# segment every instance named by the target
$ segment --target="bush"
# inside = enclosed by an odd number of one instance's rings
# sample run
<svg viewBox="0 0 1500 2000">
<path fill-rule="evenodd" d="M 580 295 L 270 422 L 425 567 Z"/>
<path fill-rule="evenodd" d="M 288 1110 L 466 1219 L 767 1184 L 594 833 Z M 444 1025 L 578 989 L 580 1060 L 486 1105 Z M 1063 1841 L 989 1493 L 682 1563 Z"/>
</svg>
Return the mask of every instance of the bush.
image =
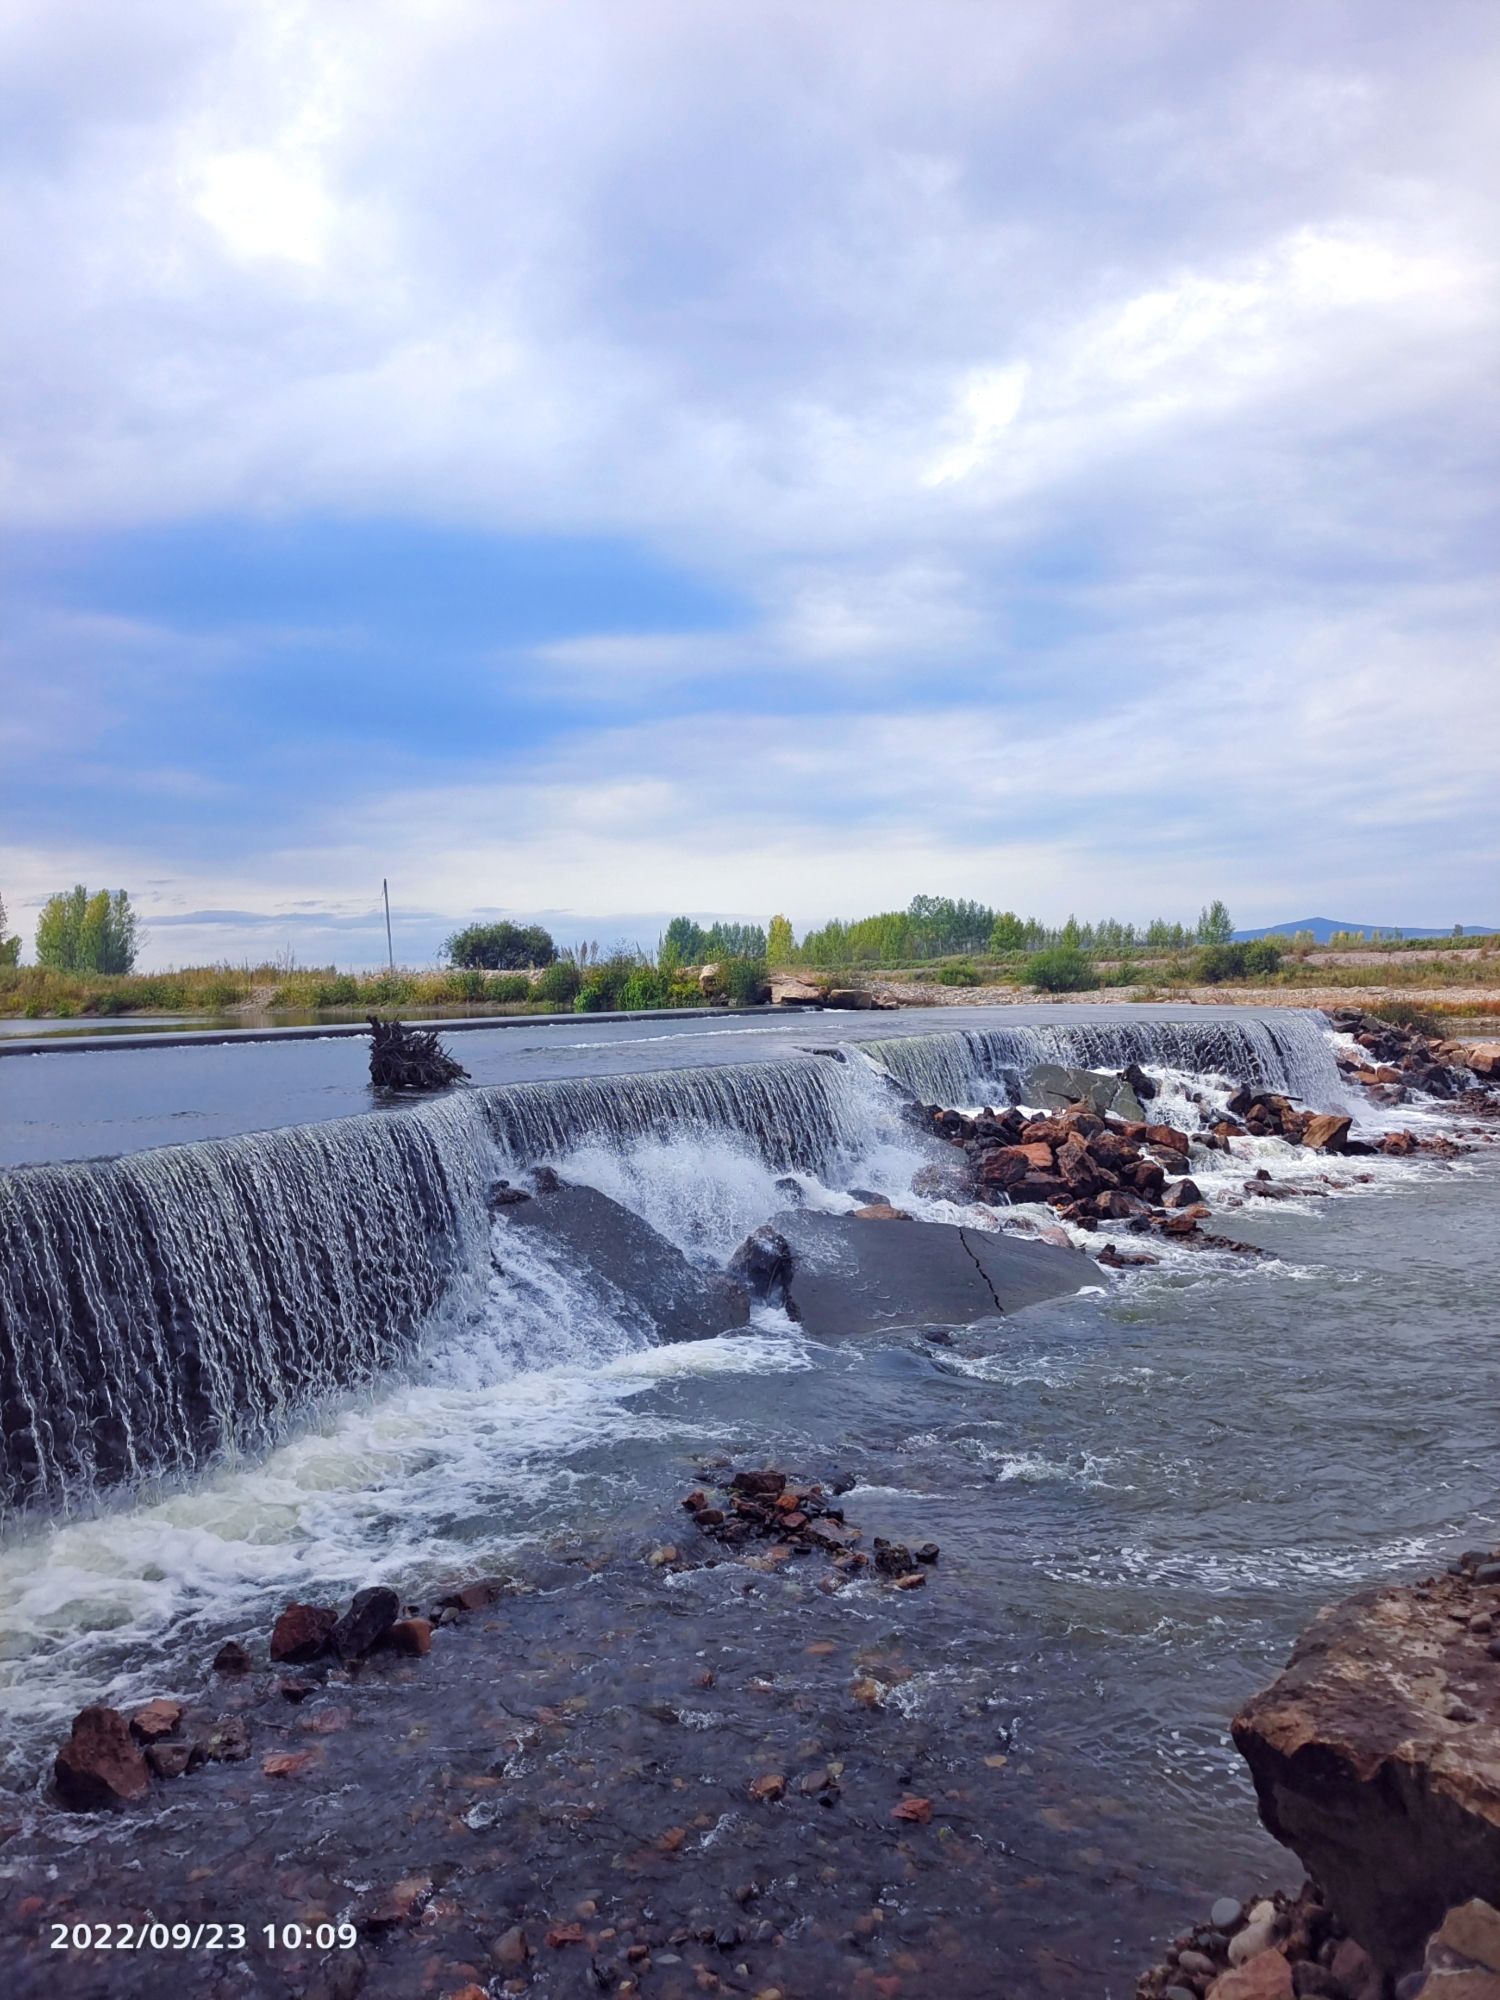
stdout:
<svg viewBox="0 0 1500 2000">
<path fill-rule="evenodd" d="M 1045 992 L 1066 992 L 1088 990 L 1096 983 L 1095 969 L 1089 955 L 1075 944 L 1061 944 L 1050 949 L 1034 953 L 1027 962 L 1027 983 Z"/>
<path fill-rule="evenodd" d="M 523 973 L 510 973 L 485 980 L 484 997 L 492 1001 L 509 1003 L 529 1001 L 533 996 L 533 986 L 531 980 Z"/>
<path fill-rule="evenodd" d="M 751 957 L 733 956 L 720 960 L 717 984 L 734 1005 L 747 1006 L 757 1004 L 767 996 L 767 968 L 764 959 Z"/>
<path fill-rule="evenodd" d="M 948 987 L 977 987 L 982 983 L 981 976 L 973 966 L 964 964 L 951 964 L 939 968 L 935 975 L 935 982 Z"/>
<path fill-rule="evenodd" d="M 1201 947 L 1192 961 L 1192 976 L 1201 983 L 1215 984 L 1251 976 L 1263 976 L 1276 973 L 1281 965 L 1281 949 L 1268 938 L 1241 943 L 1213 943 Z"/>
<path fill-rule="evenodd" d="M 582 976 L 576 965 L 555 961 L 546 967 L 532 989 L 534 996 L 555 1008 L 567 1008 L 573 1005 L 582 984 Z"/>
<path fill-rule="evenodd" d="M 1418 1003 L 1403 999 L 1390 999 L 1378 1002 L 1364 1011 L 1389 1025 L 1412 1031 L 1436 1039 L 1441 1033 L 1440 1023 L 1434 1015 Z"/>
<path fill-rule="evenodd" d="M 642 1011 L 656 1009 L 666 1005 L 670 984 L 668 976 L 648 966 L 642 966 L 632 972 L 621 987 L 618 998 L 619 1007 L 625 1011 Z"/>
</svg>

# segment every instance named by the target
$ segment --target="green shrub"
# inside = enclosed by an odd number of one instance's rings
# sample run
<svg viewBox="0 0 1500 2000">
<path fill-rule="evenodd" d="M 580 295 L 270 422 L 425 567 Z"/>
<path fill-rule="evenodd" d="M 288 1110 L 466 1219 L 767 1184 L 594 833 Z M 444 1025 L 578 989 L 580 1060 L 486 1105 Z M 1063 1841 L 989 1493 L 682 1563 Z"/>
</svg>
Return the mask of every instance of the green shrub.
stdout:
<svg viewBox="0 0 1500 2000">
<path fill-rule="evenodd" d="M 1366 1009 L 1369 1014 L 1392 1026 L 1411 1030 L 1423 1035 L 1436 1038 L 1442 1033 L 1437 1017 L 1418 1003 L 1397 998 L 1381 1001 Z"/>
<path fill-rule="evenodd" d="M 1192 976 L 1200 983 L 1216 984 L 1249 976 L 1264 976 L 1276 973 L 1281 966 L 1281 949 L 1268 938 L 1240 943 L 1224 942 L 1206 944 L 1198 950 L 1192 961 Z"/>
<path fill-rule="evenodd" d="M 634 1012 L 656 1009 L 667 1005 L 671 981 L 668 976 L 649 966 L 641 966 L 630 974 L 619 991 L 618 1004 L 622 1010 Z"/>
<path fill-rule="evenodd" d="M 532 981 L 523 973 L 510 973 L 491 978 L 485 984 L 483 996 L 493 1001 L 510 1003 L 530 1000 L 533 996 Z"/>
<path fill-rule="evenodd" d="M 1049 949 L 1032 954 L 1026 965 L 1027 983 L 1045 992 L 1066 992 L 1088 990 L 1097 982 L 1094 966 L 1088 954 L 1075 944 L 1061 944 Z"/>
<path fill-rule="evenodd" d="M 767 994 L 767 968 L 764 959 L 739 956 L 731 956 L 720 960 L 717 984 L 718 989 L 727 994 L 732 1004 L 742 1006 L 758 1004 Z"/>
<path fill-rule="evenodd" d="M 1270 937 L 1250 941 L 1243 947 L 1246 975 L 1256 976 L 1276 974 L 1280 970 L 1283 947 Z"/>
<path fill-rule="evenodd" d="M 966 964 L 952 964 L 940 967 L 935 975 L 935 982 L 948 987 L 976 987 L 982 984 L 981 976 L 975 968 Z"/>
<path fill-rule="evenodd" d="M 577 966 L 559 961 L 549 965 L 544 969 L 532 990 L 536 998 L 558 1009 L 572 1007 L 580 991 L 582 976 Z"/>
</svg>

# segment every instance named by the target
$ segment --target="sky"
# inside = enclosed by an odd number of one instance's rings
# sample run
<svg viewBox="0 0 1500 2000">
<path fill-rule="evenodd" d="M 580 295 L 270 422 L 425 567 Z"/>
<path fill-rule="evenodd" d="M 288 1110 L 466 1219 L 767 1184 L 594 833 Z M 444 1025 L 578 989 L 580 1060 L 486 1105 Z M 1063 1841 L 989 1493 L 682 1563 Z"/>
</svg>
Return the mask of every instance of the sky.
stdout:
<svg viewBox="0 0 1500 2000">
<path fill-rule="evenodd" d="M 947 893 L 1043 916 L 1180 917 L 1221 895 L 1244 926 L 1316 911 L 1394 925 L 1493 919 L 1500 902 L 1500 395 L 1500 9 L 1477 0 L 1200 0 L 566 0 L 8 0 L 0 13 L 0 505 L 0 891 L 28 947 L 41 900 L 75 881 L 129 889 L 149 927 L 144 963 L 381 960 L 381 878 L 390 880 L 398 960 L 431 963 L 448 931 L 475 916 L 545 921 L 562 938 L 651 939 L 673 912 L 813 924 Z"/>
</svg>

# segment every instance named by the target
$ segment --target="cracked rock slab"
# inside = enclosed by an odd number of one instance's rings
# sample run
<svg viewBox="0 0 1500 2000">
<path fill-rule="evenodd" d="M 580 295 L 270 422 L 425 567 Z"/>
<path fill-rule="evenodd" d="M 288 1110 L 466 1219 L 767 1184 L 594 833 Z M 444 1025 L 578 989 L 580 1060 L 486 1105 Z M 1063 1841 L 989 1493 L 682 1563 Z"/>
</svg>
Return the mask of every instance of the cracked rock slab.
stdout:
<svg viewBox="0 0 1500 2000">
<path fill-rule="evenodd" d="M 964 1325 L 1009 1314 L 1098 1282 L 1090 1260 L 1073 1249 L 983 1229 L 914 1220 L 879 1224 L 849 1216 L 790 1210 L 773 1218 L 771 1226 L 788 1245 L 792 1262 L 785 1286 L 787 1308 L 811 1336 L 833 1340 L 923 1324 Z"/>
</svg>

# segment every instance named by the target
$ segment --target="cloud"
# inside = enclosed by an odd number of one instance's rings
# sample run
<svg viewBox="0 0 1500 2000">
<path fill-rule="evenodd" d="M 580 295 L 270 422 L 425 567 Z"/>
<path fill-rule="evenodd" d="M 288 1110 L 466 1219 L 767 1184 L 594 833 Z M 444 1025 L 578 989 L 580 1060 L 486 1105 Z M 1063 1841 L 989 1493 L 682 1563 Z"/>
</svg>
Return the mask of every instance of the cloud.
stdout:
<svg viewBox="0 0 1500 2000">
<path fill-rule="evenodd" d="M 180 881 L 186 909 L 277 913 L 306 894 L 332 907 L 392 871 L 431 916 L 522 881 L 537 907 L 750 909 L 803 899 L 809 917 L 930 888 L 1186 911 L 1233 881 L 1246 918 L 1401 884 L 1409 922 L 1482 897 L 1493 852 L 1493 354 L 1500 349 L 1500 155 L 1489 102 L 1500 28 L 1492 9 L 1183 9 L 1172 0 L 865 7 L 695 6 L 684 0 L 546 9 L 504 0 L 208 0 L 196 7 L 15 0 L 0 27 L 0 83 L 8 104 L 0 213 L 13 305 L 0 336 L 8 513 L 57 557 L 14 580 L 0 737 L 25 843 L 5 881 L 12 905 L 82 874 Z M 118 550 L 152 532 L 174 548 L 147 592 Z M 567 549 L 542 612 L 529 582 Z"/>
</svg>

